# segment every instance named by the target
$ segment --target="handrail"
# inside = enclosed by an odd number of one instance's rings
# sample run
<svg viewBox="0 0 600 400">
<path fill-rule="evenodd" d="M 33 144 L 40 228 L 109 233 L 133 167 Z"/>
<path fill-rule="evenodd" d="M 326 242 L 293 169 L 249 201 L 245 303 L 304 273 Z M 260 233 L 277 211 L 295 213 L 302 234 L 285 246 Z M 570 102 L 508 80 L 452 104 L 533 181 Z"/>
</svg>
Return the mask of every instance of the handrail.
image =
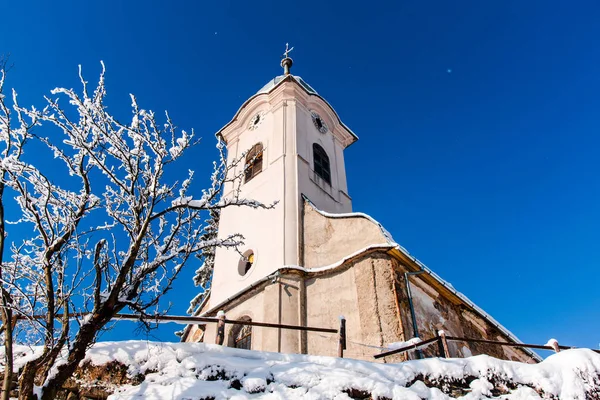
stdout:
<svg viewBox="0 0 600 400">
<path fill-rule="evenodd" d="M 415 344 L 400 348 L 392 350 L 382 353 L 375 355 L 374 358 L 377 359 L 391 355 L 411 350 L 415 350 L 420 347 L 423 346 L 428 345 L 439 340 L 438 336 L 433 338 L 429 339 Z"/>
<path fill-rule="evenodd" d="M 495 341 L 483 339 L 463 338 L 447 336 L 445 340 L 454 341 L 462 341 L 478 343 L 494 344 L 515 347 L 521 347 L 537 349 L 550 350 L 554 350 L 554 348 L 550 346 L 530 344 L 505 342 Z M 558 345 L 558 348 L 562 350 L 574 349 L 577 347 L 569 346 Z M 600 353 L 600 350 L 589 349 L 597 353 Z"/>
<path fill-rule="evenodd" d="M 219 321 L 223 321 L 227 324 L 236 324 L 275 328 L 330 333 L 338 333 L 339 329 L 291 325 L 250 321 L 221 319 L 214 317 L 179 316 L 151 316 L 149 315 L 144 317 L 147 321 L 166 322 L 194 323 L 201 322 L 211 322 L 218 323 Z M 120 313 L 115 315 L 112 319 L 129 320 L 134 320 L 132 321 L 143 319 L 140 315 Z M 84 317 L 87 315 L 91 315 L 92 313 L 81 312 L 77 313 L 69 313 L 69 318 L 80 317 Z M 33 319 L 44 319 L 46 315 L 34 315 Z M 65 314 L 57 314 L 54 316 L 58 319 L 62 318 Z M 17 318 L 22 320 L 27 319 L 27 317 L 21 316 Z"/>
<path fill-rule="evenodd" d="M 555 350 L 555 348 L 550 346 L 520 343 L 503 342 L 484 339 L 462 338 L 458 337 L 446 336 L 445 341 L 460 341 L 478 343 L 492 344 L 515 347 L 526 348 L 549 350 Z M 376 359 L 399 353 L 403 353 L 407 351 L 414 350 L 422 346 L 428 345 L 437 341 L 443 341 L 442 337 L 438 336 L 412 345 L 378 354 L 373 356 Z M 578 347 L 557 345 L 558 349 L 565 350 L 574 349 Z M 592 351 L 600 354 L 600 350 L 590 349 Z"/>
<path fill-rule="evenodd" d="M 241 320 L 220 319 L 215 317 L 199 317 L 177 316 L 154 316 L 147 319 L 149 320 L 177 322 L 188 322 L 192 323 L 197 322 L 212 322 L 217 323 L 221 320 L 227 324 L 234 324 L 274 328 L 309 331 L 331 333 L 338 333 L 338 329 L 291 325 Z M 118 314 L 114 317 L 120 319 L 134 320 L 141 319 L 136 314 Z"/>
</svg>

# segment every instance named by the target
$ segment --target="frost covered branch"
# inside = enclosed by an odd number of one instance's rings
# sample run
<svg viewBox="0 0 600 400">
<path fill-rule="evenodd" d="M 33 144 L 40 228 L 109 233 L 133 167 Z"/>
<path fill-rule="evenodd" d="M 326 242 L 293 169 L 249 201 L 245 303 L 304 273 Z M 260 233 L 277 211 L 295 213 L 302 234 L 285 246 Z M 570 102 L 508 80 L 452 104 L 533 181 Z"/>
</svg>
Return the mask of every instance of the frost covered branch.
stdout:
<svg viewBox="0 0 600 400">
<path fill-rule="evenodd" d="M 244 240 L 240 233 L 220 238 L 216 235 L 219 210 L 226 207 L 272 208 L 276 204 L 266 204 L 239 196 L 244 171 L 237 168 L 242 161 L 237 159 L 228 164 L 223 141 L 217 141 L 218 160 L 214 162 L 210 185 L 201 191 L 194 186 L 194 171 L 189 170 L 180 182 L 168 179 L 167 169 L 181 170 L 177 163 L 184 154 L 198 142 L 193 131 L 179 130 L 167 114 L 162 125 L 154 113 L 140 108 L 135 96 L 131 95 L 131 114 L 125 123 L 109 113 L 106 104 L 105 68 L 103 64 L 97 87 L 91 93 L 80 69 L 81 92 L 64 88 L 53 89 L 44 109 L 25 108 L 14 105 L 22 129 L 10 134 L 16 144 L 2 160 L 3 181 L 16 195 L 16 203 L 21 211 L 19 226 L 29 226 L 31 235 L 12 247 L 12 278 L 1 282 L 14 287 L 31 340 L 44 342 L 41 356 L 26 363 L 20 378 L 20 393 L 24 396 L 33 393 L 34 385 L 42 385 L 42 399 L 51 399 L 62 384 L 73 372 L 99 334 L 117 313 L 125 309 L 135 312 L 143 319 L 156 315 L 162 296 L 170 290 L 185 265 L 197 254 L 212 271 L 215 247 L 229 247 L 237 250 Z M 34 140 L 54 155 L 54 165 L 42 169 L 36 159 L 19 156 L 27 140 Z M 69 322 L 68 313 L 91 313 L 74 324 Z M 203 273 L 196 282 L 206 289 L 210 274 Z M 231 184 L 233 190 L 224 198 L 225 184 Z M 57 356 L 66 350 L 66 357 L 57 365 Z M 43 125 L 32 135 L 30 127 Z M 208 213 L 211 218 L 206 226 L 203 220 Z M 45 315 L 42 322 L 33 315 Z"/>
</svg>

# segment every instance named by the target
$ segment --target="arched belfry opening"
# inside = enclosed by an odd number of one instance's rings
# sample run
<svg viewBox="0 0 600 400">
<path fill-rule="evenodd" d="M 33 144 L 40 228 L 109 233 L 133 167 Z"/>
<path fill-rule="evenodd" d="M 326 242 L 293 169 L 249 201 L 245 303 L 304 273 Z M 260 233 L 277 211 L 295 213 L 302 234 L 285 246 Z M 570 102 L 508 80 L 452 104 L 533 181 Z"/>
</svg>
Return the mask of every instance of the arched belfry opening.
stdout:
<svg viewBox="0 0 600 400">
<path fill-rule="evenodd" d="M 263 143 L 257 143 L 247 152 L 245 162 L 245 170 L 244 174 L 245 178 L 244 181 L 248 182 L 252 179 L 257 175 L 262 172 L 263 166 Z"/>
<path fill-rule="evenodd" d="M 313 145 L 313 155 L 314 163 L 313 168 L 315 173 L 324 181 L 331 186 L 331 176 L 330 163 L 329 158 L 326 151 L 319 144 L 315 143 Z"/>
</svg>

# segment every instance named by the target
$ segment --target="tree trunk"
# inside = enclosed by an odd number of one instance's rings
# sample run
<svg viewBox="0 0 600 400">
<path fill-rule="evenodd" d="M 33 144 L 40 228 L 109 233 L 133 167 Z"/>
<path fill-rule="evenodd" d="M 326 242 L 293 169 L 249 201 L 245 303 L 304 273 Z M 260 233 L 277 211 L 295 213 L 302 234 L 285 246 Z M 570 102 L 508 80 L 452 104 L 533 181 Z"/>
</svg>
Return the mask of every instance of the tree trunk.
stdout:
<svg viewBox="0 0 600 400">
<path fill-rule="evenodd" d="M 10 299 L 9 294 L 3 284 L 0 290 L 1 304 L 3 309 L 0 313 L 4 327 L 5 341 L 4 345 L 5 349 L 5 362 L 4 379 L 2 389 L 1 400 L 9 400 L 10 396 L 10 391 L 12 383 L 13 361 L 13 329 L 12 312 L 9 307 Z M 2 278 L 5 241 L 6 233 L 3 197 L 5 186 L 3 182 L 5 175 L 4 171 L 0 177 L 0 278 Z"/>
<path fill-rule="evenodd" d="M 26 363 L 21 373 L 19 380 L 19 400 L 36 400 L 37 398 L 33 393 L 35 382 L 35 376 L 41 360 L 43 359 L 44 355 L 41 357 L 35 360 L 30 361 Z"/>
<path fill-rule="evenodd" d="M 45 347 L 42 355 L 38 358 L 27 363 L 24 368 L 19 380 L 19 400 L 25 400 L 38 399 L 33 393 L 33 390 L 36 383 L 41 384 L 45 381 L 51 368 L 55 365 L 57 359 L 66 341 L 66 334 L 59 340 L 59 344 L 53 348 Z"/>
<path fill-rule="evenodd" d="M 2 393 L 1 400 L 10 400 L 10 392 L 12 384 L 13 370 L 13 329 L 14 327 L 12 317 L 12 313 L 9 309 L 5 309 L 3 313 L 5 341 L 4 345 L 5 349 L 5 362 L 4 379 L 2 387 Z"/>
<path fill-rule="evenodd" d="M 37 397 L 33 395 L 33 389 L 37 379 L 39 384 L 41 384 L 45 381 L 51 368 L 56 364 L 56 361 L 62 350 L 67 338 L 68 329 L 63 331 L 63 333 L 56 346 L 52 348 L 46 347 L 42 356 L 37 359 L 27 363 L 21 375 L 21 378 L 19 382 L 19 400 L 37 399 Z M 60 385 L 59 390 L 64 382 L 64 380 Z M 30 362 L 32 366 L 29 367 Z M 49 398 L 54 399 L 54 397 Z"/>
<path fill-rule="evenodd" d="M 67 379 L 71 377 L 80 363 L 84 358 L 88 349 L 95 341 L 97 333 L 110 321 L 113 315 L 120 311 L 123 307 L 116 309 L 111 309 L 106 307 L 93 315 L 89 323 L 82 325 L 71 346 L 66 363 L 59 366 L 55 375 L 45 383 L 41 400 L 54 400 L 58 391 L 62 388 Z"/>
</svg>

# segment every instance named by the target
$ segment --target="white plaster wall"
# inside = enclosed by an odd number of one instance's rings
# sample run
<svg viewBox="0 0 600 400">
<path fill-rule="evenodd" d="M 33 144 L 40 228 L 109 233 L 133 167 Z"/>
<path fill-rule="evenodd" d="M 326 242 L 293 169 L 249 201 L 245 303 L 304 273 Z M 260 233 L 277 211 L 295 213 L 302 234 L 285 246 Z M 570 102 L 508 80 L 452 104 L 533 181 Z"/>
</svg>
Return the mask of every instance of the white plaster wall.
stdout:
<svg viewBox="0 0 600 400">
<path fill-rule="evenodd" d="M 211 303 L 216 305 L 248 286 L 279 268 L 283 263 L 284 235 L 284 220 L 283 207 L 285 203 L 283 198 L 284 160 L 283 138 L 278 132 L 283 120 L 283 108 L 271 109 L 269 104 L 261 104 L 250 111 L 237 130 L 242 132 L 232 143 L 228 143 L 228 157 L 230 162 L 240 156 L 258 142 L 262 142 L 264 147 L 262 172 L 241 186 L 241 196 L 248 198 L 255 199 L 267 204 L 279 201 L 274 209 L 268 210 L 245 207 L 230 207 L 222 210 L 219 227 L 219 237 L 223 238 L 234 233 L 242 233 L 245 243 L 241 248 L 242 252 L 252 248 L 255 254 L 255 262 L 252 269 L 242 277 L 238 271 L 240 256 L 234 249 L 218 248 L 216 252 L 215 267 L 212 284 Z M 248 122 L 259 111 L 266 111 L 263 122 L 253 131 L 247 130 Z M 225 196 L 230 196 L 232 188 L 230 184 L 225 192 Z M 238 172 L 244 171 L 243 161 L 238 167 Z"/>
<path fill-rule="evenodd" d="M 350 198 L 339 192 L 348 193 L 344 162 L 342 145 L 335 137 L 333 133 L 335 129 L 339 129 L 335 118 L 321 100 L 317 98 L 311 98 L 297 107 L 298 177 L 299 191 L 310 199 L 319 209 L 329 212 L 337 213 L 350 212 L 352 208 Z M 313 165 L 314 167 L 313 143 L 317 143 L 326 151 L 330 162 L 331 186 L 324 182 L 314 174 Z M 328 126 L 328 131 L 324 134 L 318 131 L 313 123 L 310 110 L 316 111 Z"/>
</svg>

